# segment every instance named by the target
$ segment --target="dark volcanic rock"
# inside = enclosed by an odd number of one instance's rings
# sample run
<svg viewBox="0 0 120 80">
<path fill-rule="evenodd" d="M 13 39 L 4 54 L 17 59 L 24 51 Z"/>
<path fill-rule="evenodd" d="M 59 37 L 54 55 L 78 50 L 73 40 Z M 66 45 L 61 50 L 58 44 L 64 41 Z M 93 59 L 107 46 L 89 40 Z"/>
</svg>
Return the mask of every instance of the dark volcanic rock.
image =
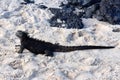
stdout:
<svg viewBox="0 0 120 80">
<path fill-rule="evenodd" d="M 102 17 L 103 15 L 103 20 L 108 22 L 112 24 L 120 24 L 120 0 L 102 0 L 100 4 L 100 9 L 99 10 Z"/>
<path fill-rule="evenodd" d="M 74 13 L 74 8 L 70 7 L 66 8 L 64 7 L 63 9 L 53 8 L 48 9 L 55 15 L 49 20 L 52 27 L 58 27 L 71 28 L 75 28 L 79 29 L 83 28 L 83 22 L 82 24 L 81 16 Z"/>
<path fill-rule="evenodd" d="M 94 17 L 101 21 L 105 21 L 110 23 L 113 24 L 120 24 L 120 0 L 92 0 L 86 4 L 82 5 L 82 8 L 86 9 L 85 10 L 85 14 L 82 16 L 86 18 L 90 18 Z"/>
<path fill-rule="evenodd" d="M 100 0 L 92 0 L 88 1 L 86 4 L 82 4 L 82 8 L 86 7 L 84 8 L 86 8 L 96 4 L 98 4 L 102 1 Z"/>
<path fill-rule="evenodd" d="M 23 0 L 25 1 L 20 4 L 29 4 L 34 3 L 34 0 Z"/>
<path fill-rule="evenodd" d="M 82 5 L 81 8 L 84 9 L 85 14 L 82 16 L 85 18 L 92 18 L 94 14 L 95 16 L 98 11 L 100 7 L 100 4 L 101 0 L 91 0 L 85 4 Z"/>
<path fill-rule="evenodd" d="M 75 11 L 77 7 L 78 9 L 79 5 L 83 2 L 75 2 L 77 1 L 81 1 L 79 0 L 72 0 L 72 2 L 68 2 L 68 4 L 65 4 L 61 3 L 60 7 L 63 9 L 53 8 L 49 8 L 49 10 L 55 15 L 49 20 L 52 27 L 60 27 L 69 28 L 67 29 L 71 28 L 75 28 L 80 29 L 84 27 L 84 26 L 81 19 L 82 14 L 78 12 Z"/>
<path fill-rule="evenodd" d="M 43 9 L 49 8 L 47 6 L 43 5 L 38 5 L 38 8 Z"/>
<path fill-rule="evenodd" d="M 48 9 L 55 15 L 49 20 L 51 25 L 51 26 L 56 27 L 61 27 L 72 28 L 76 28 L 80 29 L 84 27 L 83 23 L 82 22 L 81 18 L 94 18 L 92 17 L 96 18 L 101 21 L 105 21 L 110 23 L 113 24 L 120 24 L 120 0 L 66 0 L 69 2 L 66 4 L 61 3 L 61 6 L 60 4 L 61 9 L 53 8 Z M 75 11 L 77 10 L 81 10 L 81 9 L 85 11 L 83 12 Z"/>
</svg>

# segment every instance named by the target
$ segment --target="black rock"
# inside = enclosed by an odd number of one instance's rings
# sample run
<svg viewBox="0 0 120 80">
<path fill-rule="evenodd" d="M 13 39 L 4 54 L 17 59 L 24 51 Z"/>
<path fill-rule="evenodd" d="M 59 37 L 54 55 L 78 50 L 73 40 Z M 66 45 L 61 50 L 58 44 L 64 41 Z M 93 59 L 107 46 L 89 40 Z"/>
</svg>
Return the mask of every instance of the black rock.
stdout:
<svg viewBox="0 0 120 80">
<path fill-rule="evenodd" d="M 120 24 L 120 0 L 67 0 L 68 2 L 67 4 L 61 3 L 60 7 L 62 8 L 60 9 L 56 8 L 52 8 L 48 9 L 55 15 L 49 20 L 51 25 L 51 26 L 56 27 L 61 27 L 72 28 L 76 28 L 80 29 L 84 27 L 83 23 L 82 22 L 81 18 L 94 18 L 92 17 L 99 19 L 97 20 L 108 22 L 112 24 Z M 81 9 L 85 11 L 83 12 L 76 12 L 76 9 L 81 10 Z"/>
<path fill-rule="evenodd" d="M 84 26 L 81 19 L 79 15 L 78 15 L 73 12 L 74 10 L 74 8 L 66 8 L 64 7 L 63 9 L 53 8 L 49 8 L 49 9 L 54 15 L 49 21 L 51 26 L 54 27 L 60 27 L 69 28 L 67 29 L 71 28 L 75 28 L 80 29 L 84 27 Z M 58 21 L 59 20 L 61 21 Z"/>
<path fill-rule="evenodd" d="M 38 8 L 44 9 L 49 8 L 47 6 L 43 5 L 39 5 Z"/>
<path fill-rule="evenodd" d="M 102 0 L 100 4 L 100 9 L 99 10 L 102 17 L 103 15 L 103 21 L 106 21 L 112 24 L 120 24 L 120 0 L 109 0 L 105 1 L 107 0 Z"/>
<path fill-rule="evenodd" d="M 33 5 L 34 1 L 28 0 L 23 0 L 25 1 L 20 4 L 26 4 L 24 5 L 28 4 L 31 4 L 32 3 Z"/>
<path fill-rule="evenodd" d="M 105 21 L 110 23 L 111 24 L 120 24 L 120 0 L 90 0 L 89 2 L 81 6 L 81 9 L 82 7 L 85 11 L 85 13 L 82 17 L 86 18 L 90 18 L 94 17 L 101 21 Z"/>
<path fill-rule="evenodd" d="M 72 28 L 82 29 L 84 26 L 82 22 L 81 16 L 82 17 L 84 12 L 80 12 L 76 11 L 77 8 L 81 8 L 80 7 L 83 3 L 84 0 L 68 0 L 68 3 L 67 4 L 61 3 L 61 6 L 60 4 L 61 9 L 55 8 L 49 8 L 49 10 L 55 15 L 48 21 L 50 21 L 50 25 L 54 27 L 60 27 L 69 28 L 67 29 Z"/>
<path fill-rule="evenodd" d="M 98 4 L 102 1 L 100 0 L 91 0 L 85 4 L 82 5 L 82 8 L 87 8 L 98 3 Z"/>
</svg>

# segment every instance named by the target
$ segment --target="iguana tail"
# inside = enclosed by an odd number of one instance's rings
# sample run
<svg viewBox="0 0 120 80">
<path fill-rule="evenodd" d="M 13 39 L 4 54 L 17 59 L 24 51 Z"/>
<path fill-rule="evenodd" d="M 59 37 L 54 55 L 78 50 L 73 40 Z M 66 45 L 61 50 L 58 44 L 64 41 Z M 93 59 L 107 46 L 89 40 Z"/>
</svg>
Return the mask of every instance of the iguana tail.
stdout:
<svg viewBox="0 0 120 80">
<path fill-rule="evenodd" d="M 60 46 L 54 50 L 56 51 L 54 52 L 68 52 L 78 50 L 83 50 L 96 49 L 110 49 L 115 47 L 113 46 Z"/>
</svg>

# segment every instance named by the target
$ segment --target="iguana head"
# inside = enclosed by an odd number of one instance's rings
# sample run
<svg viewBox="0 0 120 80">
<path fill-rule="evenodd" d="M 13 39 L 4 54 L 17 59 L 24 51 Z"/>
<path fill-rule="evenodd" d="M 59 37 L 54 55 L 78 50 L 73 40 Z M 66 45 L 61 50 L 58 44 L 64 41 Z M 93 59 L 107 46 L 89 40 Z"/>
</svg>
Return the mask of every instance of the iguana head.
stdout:
<svg viewBox="0 0 120 80">
<path fill-rule="evenodd" d="M 16 32 L 16 36 L 21 39 L 23 39 L 27 37 L 28 37 L 28 33 L 24 31 L 19 30 Z"/>
</svg>

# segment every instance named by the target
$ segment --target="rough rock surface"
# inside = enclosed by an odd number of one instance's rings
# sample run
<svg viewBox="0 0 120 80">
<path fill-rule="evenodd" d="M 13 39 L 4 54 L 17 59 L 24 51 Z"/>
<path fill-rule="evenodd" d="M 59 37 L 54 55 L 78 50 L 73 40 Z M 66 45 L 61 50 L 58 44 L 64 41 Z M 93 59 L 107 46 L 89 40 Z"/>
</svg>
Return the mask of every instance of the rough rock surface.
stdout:
<svg viewBox="0 0 120 80">
<path fill-rule="evenodd" d="M 76 28 L 80 29 L 84 27 L 84 26 L 82 22 L 81 18 L 93 18 L 93 17 L 98 19 L 98 20 L 107 22 L 111 24 L 120 24 L 120 0 L 67 0 L 67 4 L 65 3 L 61 3 L 61 6 L 60 4 L 61 9 L 57 8 L 52 8 L 48 9 L 55 15 L 49 20 L 51 25 L 51 26 L 56 27 L 74 28 Z M 84 12 L 82 11 L 83 9 L 84 11 Z"/>
<path fill-rule="evenodd" d="M 89 0 L 91 1 L 87 3 L 82 5 L 83 9 L 84 7 L 85 12 L 86 13 L 82 16 L 86 18 L 90 18 L 94 17 L 101 21 L 105 21 L 111 24 L 120 24 L 120 0 Z"/>
<path fill-rule="evenodd" d="M 100 10 L 99 10 L 101 15 L 103 18 L 103 20 L 108 22 L 112 24 L 120 24 L 120 0 L 102 0 L 100 4 Z M 97 15 L 99 15 L 98 13 Z"/>
<path fill-rule="evenodd" d="M 49 9 L 54 15 L 49 21 L 51 25 L 51 26 L 55 27 L 59 27 L 72 28 L 78 28 L 79 29 L 83 28 L 83 24 L 81 18 L 81 16 L 74 13 L 74 8 L 71 6 L 65 6 L 61 9 L 55 8 L 51 8 Z"/>
</svg>

